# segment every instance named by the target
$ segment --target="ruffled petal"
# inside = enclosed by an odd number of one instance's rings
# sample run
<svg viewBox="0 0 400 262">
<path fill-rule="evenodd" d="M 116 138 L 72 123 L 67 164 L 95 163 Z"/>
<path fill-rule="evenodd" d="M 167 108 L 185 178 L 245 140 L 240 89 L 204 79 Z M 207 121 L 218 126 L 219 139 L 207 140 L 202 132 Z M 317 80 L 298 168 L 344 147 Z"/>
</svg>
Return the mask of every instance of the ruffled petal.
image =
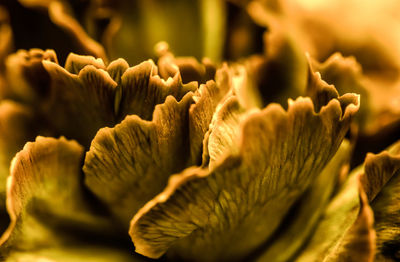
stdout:
<svg viewBox="0 0 400 262">
<path fill-rule="evenodd" d="M 167 183 L 169 175 L 180 171 L 186 167 L 190 157 L 188 134 L 188 114 L 189 108 L 192 103 L 192 94 L 188 94 L 178 103 L 172 96 L 168 97 L 165 103 L 156 107 L 152 121 L 141 120 L 137 115 L 129 116 L 118 125 L 113 128 L 104 128 L 99 131 L 93 141 L 84 163 L 85 182 L 87 186 L 96 196 L 107 204 L 114 213 L 123 223 L 125 227 L 129 227 L 129 221 L 139 208 L 163 189 Z"/>
<path fill-rule="evenodd" d="M 197 83 L 192 83 L 186 85 L 182 83 L 180 73 L 178 68 L 176 68 L 173 77 L 166 80 L 162 79 L 157 73 L 158 69 L 152 60 L 142 62 L 142 63 L 127 70 L 122 76 L 120 89 L 121 95 L 121 99 L 118 113 L 121 120 L 127 115 L 134 114 L 145 120 L 151 120 L 155 106 L 164 103 L 167 96 L 172 95 L 179 101 L 187 92 L 197 90 Z"/>
<path fill-rule="evenodd" d="M 374 226 L 376 230 L 377 238 L 377 248 L 376 261 L 397 261 L 400 257 L 400 231 L 399 227 L 400 223 L 400 151 L 400 143 L 398 142 L 385 151 L 376 155 L 368 155 L 365 162 L 365 175 L 364 180 L 369 190 L 369 199 L 372 200 L 371 206 L 374 212 L 375 218 L 375 222 Z"/>
<path fill-rule="evenodd" d="M 375 254 L 375 232 L 373 228 L 373 213 L 369 205 L 367 197 L 361 185 L 359 173 L 360 172 L 356 171 L 351 174 L 347 180 L 342 186 L 335 197 L 333 198 L 323 214 L 322 218 L 308 243 L 296 258 L 295 261 L 355 261 L 372 262 Z"/>
<path fill-rule="evenodd" d="M 4 208 L 6 180 L 9 174 L 10 163 L 15 154 L 20 150 L 21 150 L 26 142 L 34 140 L 37 131 L 37 127 L 33 113 L 25 106 L 9 100 L 2 100 L 0 103 L 0 148 L 1 152 L 0 157 L 0 181 L 3 183 L 0 183 L 1 205 Z"/>
<path fill-rule="evenodd" d="M 342 97 L 333 99 L 326 105 L 322 107 L 319 113 L 315 113 L 313 105 L 309 98 L 300 98 L 295 101 L 289 101 L 289 108 L 287 112 L 274 103 L 258 113 L 251 114 L 242 122 L 239 135 L 239 153 L 230 155 L 220 161 L 213 170 L 191 168 L 171 178 L 166 189 L 142 208 L 131 221 L 130 234 L 138 253 L 154 258 L 160 257 L 171 247 L 171 254 L 182 258 L 204 260 L 237 259 L 243 258 L 269 239 L 291 207 L 323 169 L 338 148 L 349 126 L 351 117 L 358 110 L 359 104 L 357 95 L 347 95 L 352 97 L 351 103 Z"/>
<path fill-rule="evenodd" d="M 348 170 L 352 148 L 348 140 L 344 140 L 335 155 L 316 179 L 312 183 L 310 187 L 294 206 L 288 215 L 287 215 L 283 224 L 274 235 L 270 242 L 268 242 L 261 246 L 256 253 L 252 255 L 258 261 L 291 261 L 312 235 L 332 197 L 335 188 L 343 173 Z"/>
<path fill-rule="evenodd" d="M 48 50 L 44 51 L 39 49 L 32 49 L 28 51 L 21 50 L 7 57 L 5 75 L 7 81 L 7 85 L 5 88 L 4 93 L 6 97 L 31 105 L 35 108 L 38 104 L 42 103 L 45 98 L 47 98 L 50 86 L 50 78 L 42 64 L 42 60 L 48 60 L 57 63 L 57 58 L 55 52 L 52 50 Z"/>
<path fill-rule="evenodd" d="M 42 61 L 43 65 L 50 77 L 50 92 L 48 101 L 42 106 L 50 124 L 56 132 L 59 132 L 69 138 L 77 139 L 83 145 L 87 147 L 97 131 L 101 127 L 114 125 L 116 117 L 114 113 L 115 101 L 115 91 L 117 84 L 105 70 L 96 68 L 93 64 L 86 65 L 86 61 L 91 61 L 95 64 L 99 63 L 93 58 L 72 55 L 68 61 L 68 69 L 72 71 L 78 70 L 84 65 L 78 74 L 72 74 L 56 63 L 45 60 Z"/>
<path fill-rule="evenodd" d="M 0 250 L 4 256 L 16 250 L 33 251 L 43 248 L 66 244 L 77 239 L 88 240 L 87 235 L 95 233 L 96 239 L 116 233 L 116 229 L 112 227 L 112 222 L 105 211 L 99 208 L 95 201 L 83 187 L 81 167 L 84 152 L 83 147 L 74 141 L 69 141 L 64 138 L 59 139 L 38 137 L 35 142 L 30 142 L 26 144 L 23 150 L 18 153 L 12 162 L 10 174 L 7 183 L 7 208 L 11 221 L 9 227 L 2 236 L 0 240 L 1 245 Z"/>
</svg>

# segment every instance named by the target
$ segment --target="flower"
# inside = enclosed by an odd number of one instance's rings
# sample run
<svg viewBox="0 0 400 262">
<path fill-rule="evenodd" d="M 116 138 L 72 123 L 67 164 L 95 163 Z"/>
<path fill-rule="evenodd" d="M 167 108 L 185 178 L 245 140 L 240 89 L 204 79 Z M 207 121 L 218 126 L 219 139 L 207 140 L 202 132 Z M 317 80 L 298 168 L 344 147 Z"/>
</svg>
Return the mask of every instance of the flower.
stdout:
<svg viewBox="0 0 400 262">
<path fill-rule="evenodd" d="M 368 153 L 363 164 L 355 168 L 365 151 L 360 149 L 360 141 L 370 141 L 397 121 L 397 115 L 389 113 L 389 120 L 382 118 L 387 114 L 385 104 L 372 100 L 378 80 L 372 79 L 369 60 L 358 53 L 359 47 L 346 40 L 339 49 L 354 52 L 356 58 L 348 58 L 336 53 L 324 63 L 320 59 L 336 51 L 329 39 L 321 42 L 297 21 L 309 21 L 312 26 L 325 17 L 316 12 L 312 12 L 283 2 L 233 1 L 235 5 L 221 1 L 198 1 L 203 11 L 197 15 L 196 5 L 177 0 L 175 6 L 155 1 L 137 3 L 139 19 L 129 13 L 134 4 L 120 1 L 90 1 L 78 3 L 54 0 L 44 1 L 21 0 L 7 5 L 11 20 L 6 9 L 0 9 L 0 35 L 5 40 L 0 48 L 0 189 L 9 218 L 0 213 L 3 225 L 9 224 L 0 239 L 0 258 L 9 261 L 144 261 L 150 258 L 168 261 L 381 261 L 398 259 L 400 142 L 376 154 Z M 77 45 L 86 55 L 68 54 L 62 67 L 54 50 L 28 49 L 10 54 L 13 38 L 20 45 L 10 5 L 29 13 L 44 10 L 53 24 L 46 24 Z M 254 54 L 261 42 L 257 35 L 263 31 L 250 22 L 248 14 L 259 25 L 268 27 L 264 43 L 265 54 Z M 152 52 L 153 45 L 159 40 L 169 40 L 178 54 L 188 52 L 199 58 L 205 53 L 214 60 L 174 56 L 166 42 L 159 42 Z M 381 80 L 393 64 L 391 58 L 375 63 L 385 65 L 377 71 Z M 328 22 L 324 26 L 334 39 L 347 39 Z M 128 64 L 149 56 L 154 58 L 132 66 Z M 71 51 L 76 48 L 60 43 L 56 46 Z M 182 32 L 194 37 L 182 42 Z M 223 56 L 235 61 L 218 63 Z M 132 54 L 128 47 L 142 46 Z M 177 30 L 184 16 L 187 23 Z M 388 51 L 384 44 L 375 50 Z M 193 29 L 200 26 L 202 34 Z M 224 43 L 232 45 L 223 50 Z"/>
</svg>

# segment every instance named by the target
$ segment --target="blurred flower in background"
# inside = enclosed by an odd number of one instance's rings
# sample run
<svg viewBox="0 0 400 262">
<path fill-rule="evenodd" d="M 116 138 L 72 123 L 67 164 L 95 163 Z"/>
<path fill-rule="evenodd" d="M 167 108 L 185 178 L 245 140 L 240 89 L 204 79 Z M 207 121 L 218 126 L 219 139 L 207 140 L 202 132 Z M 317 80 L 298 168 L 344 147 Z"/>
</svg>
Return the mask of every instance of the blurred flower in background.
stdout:
<svg viewBox="0 0 400 262">
<path fill-rule="evenodd" d="M 3 233 L 0 239 L 0 258 L 6 261 L 147 261 L 153 259 L 172 261 L 395 261 L 400 260 L 400 176 L 399 113 L 400 29 L 399 4 L 392 0 L 379 1 L 231 0 L 116 1 L 98 0 L 0 0 L 0 223 Z"/>
</svg>

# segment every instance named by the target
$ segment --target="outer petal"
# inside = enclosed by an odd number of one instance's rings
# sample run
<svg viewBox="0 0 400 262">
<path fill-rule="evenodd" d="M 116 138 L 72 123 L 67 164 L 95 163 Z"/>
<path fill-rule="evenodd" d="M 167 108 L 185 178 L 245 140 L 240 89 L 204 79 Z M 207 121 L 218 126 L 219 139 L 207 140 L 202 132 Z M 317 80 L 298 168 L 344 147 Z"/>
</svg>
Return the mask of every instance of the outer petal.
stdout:
<svg viewBox="0 0 400 262">
<path fill-rule="evenodd" d="M 12 159 L 17 152 L 22 149 L 26 141 L 33 141 L 38 130 L 36 122 L 32 112 L 27 108 L 17 103 L 7 100 L 2 100 L 0 103 L 0 229 L 2 233 L 5 230 L 9 222 L 7 217 L 5 204 L 6 192 L 6 181 L 9 174 L 9 168 Z"/>
<path fill-rule="evenodd" d="M 365 165 L 365 179 L 370 183 L 367 183 L 370 189 L 370 199 L 373 199 L 371 205 L 375 215 L 375 227 L 377 235 L 377 248 L 376 261 L 398 261 L 400 257 L 399 253 L 400 247 L 400 228 L 399 230 L 400 221 L 400 143 L 398 142 L 386 151 L 376 155 L 370 155 L 366 158 Z"/>
<path fill-rule="evenodd" d="M 336 154 L 326 166 L 319 176 L 312 183 L 310 187 L 292 209 L 285 219 L 285 221 L 275 234 L 271 241 L 264 244 L 257 253 L 253 254 L 257 261 L 290 261 L 309 239 L 319 222 L 330 200 L 342 173 L 347 171 L 349 163 L 352 148 L 348 140 L 344 140 Z"/>
<path fill-rule="evenodd" d="M 130 220 L 139 208 L 163 189 L 167 182 L 169 175 L 180 171 L 185 168 L 189 159 L 188 122 L 188 109 L 192 102 L 192 94 L 187 94 L 179 103 L 172 97 L 168 97 L 165 104 L 157 106 L 152 121 L 145 121 L 136 116 L 129 116 L 120 124 L 113 128 L 105 128 L 100 130 L 94 139 L 89 152 L 87 153 L 83 169 L 85 174 L 85 183 L 92 192 L 107 204 L 127 228 Z"/>
<path fill-rule="evenodd" d="M 132 219 L 130 233 L 137 252 L 153 258 L 159 257 L 172 247 L 171 252 L 183 258 L 202 260 L 241 259 L 267 240 L 277 228 L 292 205 L 321 171 L 337 149 L 348 128 L 351 117 L 358 109 L 357 96 L 353 96 L 353 103 L 341 102 L 334 98 L 316 114 L 310 99 L 300 98 L 295 101 L 289 101 L 289 108 L 286 113 L 279 105 L 270 105 L 261 112 L 250 115 L 242 124 L 239 139 L 239 152 L 224 159 L 212 171 L 194 168 L 185 170 L 182 174 L 172 177 L 167 188 L 159 195 L 144 206 Z"/>
<path fill-rule="evenodd" d="M 58 139 L 38 137 L 35 142 L 26 144 L 23 150 L 17 154 L 12 163 L 10 176 L 7 183 L 7 208 L 11 221 L 10 226 L 0 239 L 1 245 L 0 252 L 4 255 L 13 250 L 36 250 L 40 248 L 57 246 L 67 242 L 84 236 L 90 232 L 101 232 L 99 236 L 105 236 L 114 230 L 103 211 L 96 210 L 96 201 L 91 201 L 90 195 L 84 190 L 82 182 L 81 163 L 83 156 L 83 147 L 76 143 L 62 138 Z"/>
<path fill-rule="evenodd" d="M 354 172 L 340 189 L 338 193 L 333 199 L 325 211 L 322 219 L 308 243 L 295 260 L 296 261 L 355 261 L 372 262 L 375 254 L 375 232 L 373 229 L 373 214 L 368 202 L 367 198 L 359 181 L 359 172 Z"/>
</svg>

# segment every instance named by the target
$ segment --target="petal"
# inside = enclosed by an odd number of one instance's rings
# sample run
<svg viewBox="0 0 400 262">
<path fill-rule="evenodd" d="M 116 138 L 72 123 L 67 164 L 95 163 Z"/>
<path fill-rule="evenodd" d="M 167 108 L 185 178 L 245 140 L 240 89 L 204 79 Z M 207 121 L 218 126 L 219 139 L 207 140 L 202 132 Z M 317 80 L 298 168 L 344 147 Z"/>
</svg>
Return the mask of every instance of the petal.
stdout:
<svg viewBox="0 0 400 262">
<path fill-rule="evenodd" d="M 78 75 L 81 70 L 88 65 L 91 65 L 99 69 L 105 69 L 105 65 L 102 59 L 98 58 L 97 59 L 91 56 L 85 56 L 79 55 L 72 53 L 70 53 L 67 58 L 65 64 L 65 69 L 72 74 L 74 74 Z"/>
<path fill-rule="evenodd" d="M 50 76 L 50 99 L 43 106 L 43 111 L 47 114 L 48 120 L 56 132 L 62 132 L 61 134 L 69 138 L 77 139 L 83 146 L 88 147 L 97 130 L 105 126 L 114 125 L 115 121 L 114 109 L 115 105 L 115 91 L 117 84 L 106 71 L 99 69 L 92 65 L 87 65 L 80 71 L 78 75 L 72 74 L 57 64 L 49 61 L 43 60 L 43 65 Z M 95 62 L 97 60 L 79 56 L 70 56 L 69 69 L 78 68 L 88 60 Z M 72 58 L 76 60 L 82 60 L 81 62 L 77 61 L 71 62 Z"/>
<path fill-rule="evenodd" d="M 258 254 L 252 255 L 257 257 L 257 261 L 289 261 L 301 248 L 305 244 L 312 234 L 328 204 L 331 199 L 332 195 L 341 175 L 348 167 L 352 148 L 348 140 L 344 140 L 335 155 L 316 179 L 312 183 L 310 187 L 292 209 L 285 219 L 285 222 L 274 235 L 273 239 L 260 248 Z"/>
<path fill-rule="evenodd" d="M 121 100 L 119 110 L 118 110 L 120 120 L 124 119 L 126 115 L 134 114 L 145 120 L 151 120 L 155 106 L 163 103 L 168 95 L 172 95 L 179 101 L 187 92 L 197 90 L 197 83 L 183 85 L 181 79 L 179 71 L 176 67 L 173 78 L 168 78 L 166 81 L 157 74 L 157 68 L 153 61 L 149 60 L 126 70 L 121 79 L 121 85 L 120 89 L 121 95 Z"/>
<path fill-rule="evenodd" d="M 343 57 L 340 53 L 335 53 L 324 62 L 320 63 L 316 61 L 311 61 L 314 69 L 320 73 L 323 79 L 329 83 L 334 85 L 340 93 L 351 92 L 355 92 L 359 94 L 363 97 L 363 106 L 356 119 L 360 127 L 360 133 L 364 136 L 370 136 L 377 135 L 384 130 L 390 128 L 392 124 L 400 119 L 400 112 L 397 105 L 398 89 L 398 84 L 379 83 L 375 83 L 370 80 L 364 75 L 360 64 L 352 57 Z"/>
<path fill-rule="evenodd" d="M 0 229 L 2 233 L 7 228 L 9 221 L 6 209 L 6 183 L 9 172 L 10 164 L 12 159 L 17 152 L 22 149 L 26 141 L 33 141 L 38 131 L 38 127 L 32 112 L 25 106 L 9 100 L 2 100 L 0 103 Z"/>
<path fill-rule="evenodd" d="M 82 146 L 73 141 L 68 141 L 64 138 L 59 139 L 38 137 L 35 142 L 30 142 L 26 144 L 23 150 L 18 153 L 12 162 L 10 174 L 7 183 L 7 208 L 11 221 L 9 227 L 0 239 L 1 246 L 0 250 L 3 256 L 14 250 L 36 250 L 41 247 L 51 247 L 55 245 L 60 245 L 71 238 L 79 239 L 92 231 L 104 236 L 114 231 L 112 224 L 102 210 L 96 210 L 96 202 L 92 201 L 90 197 L 83 187 L 81 165 L 84 151 Z"/>
<path fill-rule="evenodd" d="M 365 164 L 365 180 L 369 180 L 370 192 L 369 196 L 377 195 L 372 201 L 371 206 L 374 212 L 375 218 L 375 227 L 377 235 L 377 250 L 376 261 L 395 261 L 399 260 L 400 240 L 400 231 L 399 227 L 400 221 L 400 165 L 400 143 L 398 142 L 386 151 L 376 155 L 371 155 L 367 156 Z"/>
<path fill-rule="evenodd" d="M 94 139 L 85 160 L 83 169 L 85 174 L 85 182 L 88 187 L 96 196 L 107 204 L 118 218 L 122 221 L 124 226 L 128 227 L 130 220 L 139 208 L 163 189 L 167 182 L 169 175 L 180 171 L 186 167 L 189 158 L 188 123 L 188 110 L 192 102 L 192 94 L 187 94 L 179 103 L 172 97 L 168 97 L 165 103 L 156 107 L 152 121 L 143 120 L 134 115 L 127 118 L 113 128 L 105 128 L 100 130 Z"/>
<path fill-rule="evenodd" d="M 216 72 L 216 66 L 210 61 L 212 60 L 206 58 L 202 60 L 202 63 L 199 63 L 197 59 L 193 57 L 175 57 L 172 52 L 169 51 L 169 45 L 165 42 L 159 42 L 155 47 L 155 51 L 159 57 L 157 62 L 159 69 L 159 73 L 162 78 L 166 79 L 175 75 L 177 69 L 179 69 L 182 79 L 183 83 L 188 83 L 194 81 L 201 83 L 205 83 L 209 80 L 213 80 Z"/>
<path fill-rule="evenodd" d="M 33 114 L 27 107 L 9 100 L 2 100 L 0 103 L 0 182 L 0 209 L 5 208 L 5 194 L 6 180 L 9 174 L 9 169 L 11 161 L 15 154 L 20 150 L 21 150 L 26 142 L 35 139 L 37 128 Z"/>
<path fill-rule="evenodd" d="M 237 140 L 239 136 L 239 127 L 240 123 L 247 115 L 245 109 L 240 105 L 238 99 L 233 96 L 224 101 L 224 102 L 217 111 L 214 115 L 211 123 L 206 146 L 209 157 L 209 168 L 213 168 L 218 160 L 220 160 L 224 155 L 238 152 Z"/>
<path fill-rule="evenodd" d="M 166 189 L 142 208 L 134 217 L 131 222 L 130 234 L 138 253 L 154 258 L 159 257 L 172 247 L 171 253 L 184 259 L 212 260 L 229 259 L 242 259 L 270 237 L 290 208 L 320 172 L 337 150 L 349 126 L 351 117 L 358 109 L 357 95 L 353 97 L 356 103 L 345 106 L 343 112 L 339 100 L 333 99 L 316 114 L 310 98 L 300 98 L 295 101 L 289 101 L 289 108 L 286 113 L 279 105 L 272 104 L 260 112 L 249 115 L 241 125 L 239 137 L 239 153 L 228 156 L 224 159 L 212 170 L 191 168 L 171 178 Z"/>
<path fill-rule="evenodd" d="M 361 261 L 370 262 L 374 261 L 375 251 L 375 243 L 376 235 L 373 228 L 374 220 L 373 211 L 369 205 L 367 197 L 361 188 L 360 193 L 360 199 L 358 215 L 352 226 L 347 230 L 341 240 L 332 253 L 327 256 L 324 261 Z"/>
<path fill-rule="evenodd" d="M 364 192 L 359 179 L 359 173 L 357 171 L 352 173 L 328 206 L 325 211 L 322 218 L 308 243 L 296 258 L 295 261 L 358 261 L 372 262 L 375 254 L 375 232 L 373 228 L 373 213 L 368 203 L 368 200 Z"/>
<path fill-rule="evenodd" d="M 221 103 L 228 96 L 228 93 L 231 88 L 231 77 L 227 65 L 223 65 L 223 67 L 218 70 L 216 74 L 216 82 L 212 81 L 208 81 L 205 85 L 201 85 L 199 89 L 195 94 L 193 98 L 195 102 L 190 108 L 189 115 L 189 123 L 191 150 L 191 164 L 200 164 L 201 151 L 204 137 L 209 128 L 212 118 L 219 103 Z"/>
<path fill-rule="evenodd" d="M 35 106 L 48 96 L 50 81 L 49 75 L 44 68 L 42 64 L 42 60 L 49 60 L 57 63 L 57 58 L 55 52 L 52 50 L 48 50 L 44 51 L 39 49 L 32 49 L 28 51 L 21 50 L 7 57 L 6 64 L 6 74 L 7 86 L 6 95 L 16 100 Z"/>
</svg>

